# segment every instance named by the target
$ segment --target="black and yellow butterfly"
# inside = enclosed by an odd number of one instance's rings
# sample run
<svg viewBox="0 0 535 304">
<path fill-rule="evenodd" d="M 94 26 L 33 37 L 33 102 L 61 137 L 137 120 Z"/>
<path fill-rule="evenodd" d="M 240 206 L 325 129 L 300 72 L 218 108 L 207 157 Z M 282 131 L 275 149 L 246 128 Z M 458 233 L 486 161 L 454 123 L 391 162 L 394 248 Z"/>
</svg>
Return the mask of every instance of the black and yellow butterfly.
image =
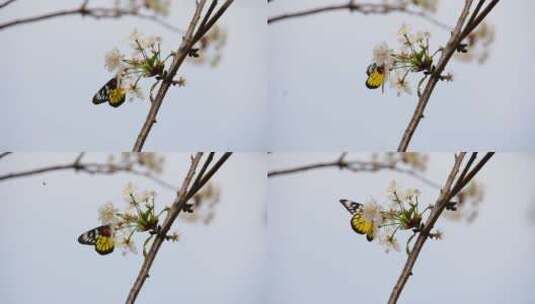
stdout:
<svg viewBox="0 0 535 304">
<path fill-rule="evenodd" d="M 384 84 L 386 79 L 384 66 L 379 66 L 375 63 L 371 63 L 367 68 L 366 73 L 368 77 L 366 81 L 366 87 L 370 89 L 376 89 L 380 87 L 384 90 Z"/>
<path fill-rule="evenodd" d="M 359 234 L 365 234 L 368 241 L 373 241 L 375 233 L 374 229 L 374 223 L 370 221 L 365 219 L 362 215 L 362 209 L 363 205 L 359 203 L 349 200 L 345 199 L 341 199 L 340 202 L 352 215 L 351 222 L 351 226 L 353 230 Z"/>
<path fill-rule="evenodd" d="M 78 242 L 85 245 L 94 245 L 96 252 L 101 255 L 105 255 L 113 252 L 115 245 L 113 230 L 110 225 L 102 225 L 86 232 L 80 235 L 78 239 Z"/>
<path fill-rule="evenodd" d="M 107 82 L 94 96 L 92 102 L 97 105 L 103 103 L 108 102 L 110 106 L 114 107 L 118 107 L 123 104 L 126 98 L 126 95 L 123 89 L 119 86 L 119 82 L 116 76 Z"/>
</svg>

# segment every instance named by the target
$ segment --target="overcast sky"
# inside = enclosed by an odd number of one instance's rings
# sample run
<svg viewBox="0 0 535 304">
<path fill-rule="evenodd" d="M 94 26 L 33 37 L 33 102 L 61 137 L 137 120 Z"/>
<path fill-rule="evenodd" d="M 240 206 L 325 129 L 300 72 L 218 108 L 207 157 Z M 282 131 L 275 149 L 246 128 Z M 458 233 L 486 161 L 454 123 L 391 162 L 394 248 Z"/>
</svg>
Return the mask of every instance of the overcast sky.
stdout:
<svg viewBox="0 0 535 304">
<path fill-rule="evenodd" d="M 128 17 L 115 20 L 97 20 L 75 16 L 68 16 L 32 24 L 17 26 L 0 31 L 2 46 L 0 61 L 2 90 L 0 96 L 4 103 L 0 125 L 3 136 L 0 148 L 4 150 L 27 151 L 127 151 L 131 149 L 148 111 L 149 103 L 139 101 L 128 103 L 116 109 L 105 105 L 95 106 L 90 102 L 95 92 L 113 76 L 104 67 L 104 55 L 115 46 L 129 54 L 128 38 L 133 30 L 137 29 L 148 35 L 162 35 L 162 50 L 167 52 L 178 47 L 178 34 L 147 21 Z M 264 133 L 266 122 L 266 17 L 265 0 L 237 0 L 222 18 L 220 23 L 228 32 L 228 40 L 219 66 L 213 69 L 185 64 L 178 73 L 187 79 L 187 87 L 171 89 L 161 109 L 158 119 L 145 145 L 145 150 L 171 151 L 220 150 L 247 151 L 266 151 Z M 0 23 L 18 17 L 29 16 L 78 6 L 83 1 L 58 0 L 54 1 L 20 1 L 0 10 Z M 186 26 L 193 11 L 193 1 L 175 1 L 171 14 L 166 20 L 181 28 Z M 109 5 L 110 1 L 90 1 L 93 6 Z"/>
<path fill-rule="evenodd" d="M 384 40 L 390 47 L 397 47 L 397 31 L 404 22 L 416 30 L 426 30 L 432 32 L 431 47 L 435 49 L 446 42 L 450 33 L 419 18 L 402 14 L 374 15 L 365 16 L 356 12 L 338 11 L 273 23 L 269 28 L 269 104 L 270 114 L 269 145 L 273 151 L 380 151 L 396 149 L 404 129 L 408 123 L 418 100 L 414 95 L 398 97 L 388 84 L 383 95 L 377 90 L 368 90 L 364 84 L 366 67 L 371 63 L 373 47 Z M 532 114 L 535 110 L 535 94 L 532 89 L 532 72 L 535 67 L 535 36 L 524 30 L 532 27 L 532 13 L 535 9 L 535 1 L 501 1 L 487 18 L 496 28 L 497 34 L 488 62 L 483 65 L 453 61 L 446 68 L 455 75 L 455 82 L 438 84 L 430 100 L 424 119 L 415 134 L 410 149 L 420 151 L 447 151 L 463 149 L 474 150 L 494 149 L 508 151 L 532 151 L 535 146 L 535 125 Z M 325 4 L 339 3 L 344 1 L 326 1 L 295 0 L 291 1 L 275 1 L 268 5 L 270 16 Z M 440 1 L 439 10 L 435 17 L 448 24 L 455 24 L 463 1 Z"/>
<path fill-rule="evenodd" d="M 422 191 L 421 202 L 425 204 L 434 202 L 438 195 L 437 190 L 424 185 L 413 178 L 389 172 L 353 174 L 332 168 L 283 177 L 269 178 L 268 203 L 268 302 L 280 304 L 301 303 L 385 303 L 406 260 L 405 253 L 392 252 L 388 254 L 376 243 L 368 243 L 363 236 L 354 233 L 350 226 L 350 216 L 338 201 L 341 197 L 364 202 L 372 198 L 386 205 L 385 190 L 393 178 L 403 187 L 416 187 Z M 535 157 L 531 154 L 497 154 L 475 179 L 485 186 L 485 198 L 479 209 L 479 215 L 472 224 L 439 220 L 436 226 L 445 233 L 444 241 L 427 241 L 398 303 L 535 303 L 535 298 L 532 289 L 535 278 L 535 218 L 534 214 L 535 200 Z M 269 168 L 279 169 L 321 161 L 334 161 L 340 154 L 326 154 L 276 153 L 271 158 Z M 454 161 L 451 154 L 431 154 L 427 177 L 442 184 Z M 350 154 L 347 159 L 369 159 L 369 154 Z M 404 238 L 399 242 L 404 246 Z"/>
<path fill-rule="evenodd" d="M 0 196 L 3 202 L 0 217 L 0 281 L 0 293 L 3 303 L 123 303 L 144 261 L 141 254 L 122 257 L 120 249 L 107 256 L 99 256 L 91 247 L 78 244 L 76 240 L 79 234 L 98 225 L 97 209 L 105 202 L 111 201 L 121 208 L 125 206 L 121 191 L 129 180 L 142 189 L 153 189 L 157 191 L 156 207 L 161 209 L 175 198 L 174 193 L 142 178 L 121 174 L 110 176 L 76 174 L 72 171 L 66 171 L 0 182 Z M 221 190 L 221 202 L 217 205 L 215 217 L 211 225 L 175 223 L 172 229 L 182 233 L 179 243 L 165 243 L 162 247 L 139 297 L 139 303 L 152 303 L 173 300 L 186 303 L 262 303 L 264 296 L 264 261 L 266 221 L 265 207 L 266 185 L 265 181 L 266 161 L 264 156 L 259 154 L 241 154 L 232 156 L 212 180 Z M 0 160 L 0 174 L 49 165 L 72 162 L 77 154 L 15 154 Z M 189 164 L 188 155 L 166 154 L 167 163 L 161 178 L 169 183 L 178 185 L 185 175 Z M 86 155 L 86 161 L 106 161 L 108 154 Z M 136 240 L 139 247 L 144 238 L 140 236 Z"/>
</svg>

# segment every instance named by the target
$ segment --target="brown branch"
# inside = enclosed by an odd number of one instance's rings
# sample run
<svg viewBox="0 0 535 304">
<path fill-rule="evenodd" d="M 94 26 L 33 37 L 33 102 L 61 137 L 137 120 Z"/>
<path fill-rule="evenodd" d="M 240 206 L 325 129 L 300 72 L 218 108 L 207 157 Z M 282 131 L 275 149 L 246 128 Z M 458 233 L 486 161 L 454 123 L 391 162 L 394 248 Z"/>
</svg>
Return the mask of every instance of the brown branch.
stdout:
<svg viewBox="0 0 535 304">
<path fill-rule="evenodd" d="M 203 153 L 196 153 L 195 157 L 193 157 L 190 167 L 186 176 L 183 181 L 176 198 L 169 210 L 165 219 L 146 257 L 138 275 L 129 293 L 126 303 L 129 304 L 134 303 L 144 283 L 149 276 L 149 271 L 162 244 L 165 241 L 167 233 L 187 202 L 195 193 L 201 189 L 202 185 L 199 187 L 190 187 L 194 179 L 195 172 L 200 162 Z M 205 176 L 207 182 L 230 156 L 227 152 L 221 159 L 224 159 L 219 166 L 214 165 L 214 166 Z M 201 176 L 201 180 L 205 180 L 205 178 Z"/>
<path fill-rule="evenodd" d="M 156 183 L 165 188 L 172 190 L 176 190 L 175 186 L 172 185 L 154 176 L 149 172 L 142 171 L 132 168 L 130 164 L 124 165 L 100 163 L 82 163 L 81 158 L 84 153 L 80 153 L 74 162 L 64 164 L 47 166 L 45 167 L 18 172 L 10 173 L 4 175 L 0 175 L 0 182 L 5 181 L 10 179 L 26 177 L 47 173 L 58 171 L 74 170 L 76 172 L 81 172 L 92 175 L 98 174 L 107 175 L 111 175 L 120 172 L 144 177 Z"/>
<path fill-rule="evenodd" d="M 477 174 L 493 155 L 495 153 L 487 153 L 485 156 L 463 180 L 459 177 L 455 183 L 455 179 L 459 171 L 462 162 L 466 153 L 462 151 L 455 159 L 454 164 L 437 200 L 435 205 L 418 235 L 417 239 L 408 257 L 404 267 L 391 293 L 388 303 L 393 304 L 397 303 L 400 295 L 409 278 L 413 274 L 412 270 L 421 251 L 434 225 L 450 201 L 452 197 L 456 196 L 466 185 Z M 471 166 L 472 161 L 468 161 L 463 172 L 468 171 L 467 167 Z"/>
<path fill-rule="evenodd" d="M 0 9 L 5 7 L 11 4 L 16 1 L 18 0 L 8 0 L 4 2 L 5 3 L 0 4 Z"/>
<path fill-rule="evenodd" d="M 268 25 L 280 21 L 300 17 L 313 15 L 321 13 L 345 10 L 351 12 L 358 12 L 366 15 L 369 14 L 386 14 L 394 12 L 397 12 L 420 17 L 442 28 L 450 30 L 449 26 L 439 21 L 422 11 L 416 11 L 408 9 L 406 5 L 393 5 L 383 4 L 361 3 L 354 3 L 351 1 L 349 3 L 334 5 L 330 5 L 284 14 L 268 18 Z"/>
<path fill-rule="evenodd" d="M 140 13 L 138 9 L 134 9 L 130 10 L 117 8 L 87 8 L 84 4 L 78 8 L 62 10 L 56 11 L 35 16 L 17 19 L 0 24 L 0 30 L 2 30 L 13 26 L 25 24 L 42 21 L 58 17 L 74 15 L 79 15 L 83 17 L 88 16 L 97 19 L 105 18 L 112 19 L 117 19 L 124 16 L 130 16 L 154 22 L 172 31 L 181 32 L 181 30 L 169 23 L 162 20 L 157 16 Z"/>
<path fill-rule="evenodd" d="M 433 91 L 436 85 L 443 75 L 441 75 L 449 61 L 458 49 L 463 40 L 470 32 L 474 30 L 477 26 L 499 1 L 500 0 L 493 0 L 477 17 L 473 16 L 480 11 L 476 9 L 470 20 L 473 20 L 472 23 L 467 23 L 463 31 L 463 27 L 468 16 L 473 0 L 465 0 L 464 7 L 457 22 L 457 24 L 451 35 L 451 36 L 446 45 L 443 49 L 439 61 L 430 77 L 422 94 L 410 121 L 403 134 L 403 136 L 398 147 L 398 152 L 403 152 L 407 151 L 408 146 L 421 120 L 424 116 L 424 112 Z"/>
<path fill-rule="evenodd" d="M 4 152 L 0 153 L 0 159 L 1 159 L 9 155 L 10 154 L 12 154 L 12 152 Z"/>
<path fill-rule="evenodd" d="M 207 0 L 200 0 L 197 5 L 191 21 L 181 43 L 175 55 L 166 77 L 164 78 L 155 98 L 152 100 L 151 107 L 143 125 L 138 135 L 135 143 L 133 149 L 134 152 L 140 152 L 153 126 L 156 122 L 157 115 L 169 88 L 174 83 L 173 79 L 177 73 L 180 67 L 190 52 L 192 48 L 216 22 L 228 8 L 232 4 L 233 0 L 226 0 L 224 3 L 210 20 L 206 22 L 206 27 L 200 27 L 195 31 L 196 26 L 200 19 L 202 10 Z M 216 0 L 212 0 L 214 3 Z"/>
<path fill-rule="evenodd" d="M 187 200 L 188 200 L 194 196 L 211 178 L 228 159 L 233 154 L 230 152 L 226 152 L 206 174 L 199 174 L 198 179 L 196 179 L 196 181 L 192 186 L 187 196 Z M 208 159 L 206 162 L 210 162 L 212 161 Z"/>
<path fill-rule="evenodd" d="M 342 170 L 347 170 L 355 173 L 364 172 L 376 172 L 382 170 L 388 170 L 409 175 L 435 188 L 439 188 L 439 185 L 413 170 L 399 167 L 398 164 L 388 163 L 382 163 L 374 161 L 367 161 L 353 160 L 349 161 L 344 159 L 344 157 L 341 157 L 335 161 L 321 162 L 284 169 L 268 171 L 267 176 L 269 178 L 292 174 L 301 173 L 312 170 L 320 169 L 335 168 Z"/>
</svg>

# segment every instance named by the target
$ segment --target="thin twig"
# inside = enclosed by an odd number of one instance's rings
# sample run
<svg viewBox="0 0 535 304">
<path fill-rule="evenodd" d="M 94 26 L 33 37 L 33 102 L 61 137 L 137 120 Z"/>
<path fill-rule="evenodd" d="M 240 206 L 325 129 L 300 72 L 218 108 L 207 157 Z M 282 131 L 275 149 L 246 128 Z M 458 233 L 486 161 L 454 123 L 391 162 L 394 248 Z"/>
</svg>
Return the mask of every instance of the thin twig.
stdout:
<svg viewBox="0 0 535 304">
<path fill-rule="evenodd" d="M 0 4 L 0 9 L 5 7 L 9 5 L 10 4 L 11 4 L 16 1 L 18 0 L 8 0 L 4 2 L 5 3 Z"/>
<path fill-rule="evenodd" d="M 88 16 L 97 19 L 103 18 L 116 19 L 125 16 L 130 16 L 151 21 L 156 23 L 170 30 L 177 32 L 181 32 L 181 30 L 171 24 L 161 20 L 158 16 L 140 13 L 137 9 L 130 10 L 117 8 L 87 8 L 83 5 L 77 8 L 56 11 L 35 16 L 17 19 L 0 24 L 0 30 L 2 30 L 13 26 L 31 23 L 50 19 L 58 17 L 73 15 Z"/>
<path fill-rule="evenodd" d="M 478 17 L 470 18 L 470 20 L 474 20 L 472 24 L 467 24 L 464 31 L 463 27 L 468 16 L 473 0 L 465 0 L 465 3 L 459 18 L 457 24 L 441 54 L 441 56 L 432 74 L 430 75 L 423 93 L 419 98 L 419 101 L 409 123 L 404 132 L 398 147 L 398 152 L 403 152 L 407 151 L 408 146 L 421 120 L 424 116 L 424 112 L 433 91 L 437 83 L 441 78 L 441 74 L 463 40 L 483 19 L 500 0 L 493 0 L 481 13 Z"/>
<path fill-rule="evenodd" d="M 135 142 L 133 149 L 134 152 L 140 152 L 153 126 L 156 122 L 157 115 L 169 88 L 173 83 L 173 79 L 177 73 L 180 67 L 190 52 L 192 48 L 215 23 L 228 8 L 232 4 L 233 0 L 227 0 L 207 23 L 205 28 L 199 28 L 195 33 L 195 29 L 200 19 L 202 10 L 207 0 L 200 0 L 197 5 L 194 13 L 179 48 L 177 50 L 172 63 L 167 74 L 167 77 L 163 79 L 156 96 L 152 102 L 149 112 Z"/>
<path fill-rule="evenodd" d="M 386 163 L 382 163 L 374 161 L 362 161 L 358 160 L 346 161 L 345 157 L 341 157 L 334 161 L 320 162 L 284 169 L 276 170 L 272 170 L 267 173 L 267 177 L 269 178 L 292 174 L 301 173 L 312 170 L 320 169 L 337 168 L 341 170 L 347 170 L 355 173 L 364 172 L 376 172 L 380 170 L 388 170 L 409 175 L 425 183 L 426 184 L 435 188 L 441 187 L 436 183 L 427 178 L 416 171 L 411 169 L 401 168 L 396 164 Z"/>
<path fill-rule="evenodd" d="M 210 170 L 201 176 L 199 173 L 200 178 L 198 182 L 193 184 L 187 196 L 187 200 L 188 200 L 194 196 L 211 178 L 230 157 L 233 154 L 230 152 L 226 152 L 221 157 L 214 165 Z"/>
<path fill-rule="evenodd" d="M 358 12 L 364 14 L 387 14 L 393 12 L 397 12 L 420 17 L 444 29 L 450 30 L 449 26 L 439 21 L 422 11 L 409 10 L 406 5 L 387 5 L 389 4 L 355 3 L 351 2 L 337 5 L 331 5 L 309 9 L 304 10 L 291 13 L 288 13 L 268 18 L 268 25 L 280 21 L 300 17 L 308 16 L 321 13 L 343 10 L 346 10 L 350 12 Z"/>
<path fill-rule="evenodd" d="M 221 167 L 226 160 L 230 157 L 230 153 L 225 153 L 213 168 L 208 171 L 204 176 L 200 177 L 201 181 L 206 181 L 196 188 L 194 185 L 188 190 L 194 179 L 195 172 L 200 162 L 203 153 L 196 153 L 195 157 L 192 158 L 192 162 L 189 169 L 175 200 L 170 208 L 158 234 L 156 236 L 146 257 L 135 282 L 131 289 L 126 302 L 128 304 L 134 303 L 144 283 L 149 276 L 149 271 L 162 244 L 166 238 L 167 233 L 189 199 L 195 195 L 202 187 Z"/>
<path fill-rule="evenodd" d="M 200 171 L 198 175 L 193 183 L 193 185 L 199 184 L 200 182 L 201 177 L 203 176 L 208 168 L 208 167 L 212 161 L 215 154 L 214 152 L 210 152 Z"/>
<path fill-rule="evenodd" d="M 401 293 L 409 278 L 413 274 L 412 270 L 421 251 L 425 243 L 429 237 L 429 235 L 436 222 L 449 203 L 452 197 L 456 196 L 461 191 L 466 184 L 472 180 L 475 176 L 495 153 L 487 153 L 485 156 L 463 180 L 458 178 L 456 183 L 455 178 L 459 171 L 462 162 L 466 153 L 464 151 L 455 157 L 455 162 L 436 202 L 434 207 L 418 235 L 417 239 L 408 257 L 404 267 L 393 289 L 388 302 L 390 304 L 396 304 Z M 463 171 L 469 171 L 465 168 L 472 164 L 468 163 Z"/>
<path fill-rule="evenodd" d="M 9 155 L 10 154 L 12 154 L 12 152 L 4 152 L 0 153 L 0 159 L 1 159 Z"/>
<path fill-rule="evenodd" d="M 478 153 L 476 152 L 473 153 L 472 153 L 469 160 L 465 166 L 463 170 L 459 176 L 458 180 L 460 181 L 464 179 L 465 178 L 473 163 L 476 159 Z"/>
<path fill-rule="evenodd" d="M 149 172 L 142 171 L 135 169 L 130 165 L 124 165 L 100 163 L 82 163 L 81 158 L 84 153 L 80 153 L 74 162 L 64 164 L 47 166 L 45 167 L 0 175 L 0 182 L 5 181 L 10 179 L 26 177 L 47 173 L 58 171 L 74 170 L 76 172 L 80 172 L 92 175 L 98 174 L 107 175 L 112 175 L 119 172 L 126 173 L 143 177 L 153 181 L 161 186 L 170 190 L 176 190 L 175 186 L 172 185 L 156 177 Z"/>
<path fill-rule="evenodd" d="M 481 169 L 492 157 L 495 153 L 496 152 L 487 152 L 485 155 L 474 168 L 470 172 L 465 175 L 467 176 L 461 176 L 451 192 L 454 194 L 454 195 L 450 195 L 449 199 L 458 193 L 466 186 Z M 475 154 L 477 153 L 472 153 Z"/>
</svg>

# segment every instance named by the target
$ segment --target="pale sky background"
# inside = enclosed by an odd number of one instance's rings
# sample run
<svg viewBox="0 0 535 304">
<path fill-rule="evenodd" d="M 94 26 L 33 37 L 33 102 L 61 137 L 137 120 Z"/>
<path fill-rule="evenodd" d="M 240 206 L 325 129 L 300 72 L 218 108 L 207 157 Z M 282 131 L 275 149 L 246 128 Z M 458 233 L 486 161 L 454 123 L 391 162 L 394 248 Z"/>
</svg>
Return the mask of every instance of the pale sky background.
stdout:
<svg viewBox="0 0 535 304">
<path fill-rule="evenodd" d="M 129 54 L 128 37 L 135 28 L 148 35 L 162 35 L 162 49 L 168 52 L 178 47 L 178 34 L 148 21 L 127 17 L 116 20 L 97 20 L 75 16 L 68 16 L 31 24 L 17 26 L 0 31 L 2 46 L 0 67 L 4 72 L 0 77 L 1 89 L 0 98 L 4 103 L 0 128 L 3 137 L 0 149 L 20 151 L 127 151 L 131 149 L 148 112 L 149 104 L 138 100 L 115 109 L 105 105 L 96 106 L 91 103 L 93 94 L 113 76 L 104 67 L 104 55 L 115 46 Z M 219 66 L 215 69 L 185 64 L 178 74 L 187 78 L 187 87 L 171 89 L 160 111 L 158 119 L 144 147 L 145 151 L 186 151 L 207 150 L 266 151 L 264 133 L 266 122 L 266 51 L 267 49 L 265 0 L 236 0 L 219 22 L 228 32 L 228 40 Z M 20 17 L 30 16 L 62 9 L 78 7 L 83 1 L 56 0 L 52 1 L 20 1 L 0 10 L 0 23 Z M 193 9 L 192 1 L 174 1 L 172 13 L 166 20 L 184 29 L 190 19 Z M 96 0 L 89 3 L 96 7 L 108 5 L 113 1 Z"/>
<path fill-rule="evenodd" d="M 385 190 L 393 178 L 403 187 L 416 187 L 422 191 L 421 203 L 432 203 L 439 193 L 413 178 L 389 172 L 355 174 L 335 169 L 324 169 L 296 175 L 269 179 L 268 198 L 268 302 L 280 304 L 301 303 L 385 303 L 406 260 L 406 254 L 394 252 L 387 254 L 376 242 L 368 243 L 363 236 L 354 233 L 350 226 L 350 216 L 338 201 L 342 197 L 364 202 L 374 197 L 380 204 L 386 202 Z M 534 303 L 533 284 L 535 280 L 535 184 L 535 158 L 533 154 L 496 154 L 476 179 L 485 187 L 485 198 L 479 209 L 479 215 L 472 224 L 438 220 L 436 227 L 444 232 L 444 241 L 427 241 L 401 297 L 399 303 Z M 281 169 L 315 162 L 336 160 L 339 154 L 322 154 L 278 153 L 271 156 L 269 169 Z M 439 183 L 444 181 L 453 163 L 453 154 L 431 154 L 427 177 Z M 370 154 L 350 154 L 347 159 L 369 159 Z"/>
<path fill-rule="evenodd" d="M 414 30 L 429 30 L 432 34 L 431 44 L 434 49 L 449 38 L 448 32 L 416 17 L 395 13 L 387 15 L 364 15 L 343 10 L 274 23 L 269 26 L 269 100 L 270 118 L 269 145 L 272 151 L 376 151 L 395 150 L 415 108 L 417 101 L 416 95 L 398 97 L 388 83 L 382 96 L 379 90 L 368 90 L 364 84 L 366 67 L 371 63 L 373 47 L 384 40 L 392 47 L 397 47 L 397 32 L 403 23 L 411 25 Z M 426 117 L 420 125 L 409 148 L 418 151 L 482 150 L 525 151 L 535 149 L 535 124 L 532 117 L 535 107 L 535 94 L 532 89 L 532 72 L 535 67 L 535 36 L 530 33 L 535 1 L 501 1 L 486 20 L 495 25 L 497 34 L 489 60 L 483 65 L 453 61 L 446 68 L 454 74 L 455 82 L 438 84 L 426 110 Z M 268 5 L 269 16 L 329 4 L 339 4 L 347 1 L 325 0 L 295 0 L 291 1 L 275 1 Z M 455 24 L 463 1 L 446 1 L 442 0 L 436 18 L 448 24 Z"/>
<path fill-rule="evenodd" d="M 110 176 L 77 174 L 72 171 L 65 171 L 0 182 L 0 196 L 3 202 L 0 217 L 0 282 L 1 303 L 123 303 L 140 269 L 143 259 L 142 254 L 122 256 L 120 249 L 107 256 L 99 256 L 92 247 L 77 244 L 78 234 L 98 225 L 97 209 L 108 200 L 123 208 L 126 204 L 122 198 L 122 190 L 129 180 L 141 189 L 153 189 L 157 191 L 156 207 L 161 208 L 173 201 L 175 194 L 146 179 L 124 174 Z M 266 220 L 265 206 L 266 188 L 265 175 L 267 163 L 264 154 L 234 154 L 212 180 L 221 190 L 221 200 L 217 206 L 215 218 L 210 225 L 175 222 L 172 229 L 183 233 L 180 242 L 163 244 L 137 302 L 142 303 L 178 302 L 183 303 L 244 303 L 262 303 L 264 298 L 264 264 Z M 0 174 L 49 165 L 72 162 L 78 154 L 22 154 L 16 153 L 0 160 Z M 189 154 L 166 154 L 166 165 L 161 178 L 169 183 L 178 185 L 187 172 Z M 108 155 L 88 153 L 86 161 L 106 161 Z M 137 240 L 138 246 L 144 241 L 141 236 Z"/>
</svg>

